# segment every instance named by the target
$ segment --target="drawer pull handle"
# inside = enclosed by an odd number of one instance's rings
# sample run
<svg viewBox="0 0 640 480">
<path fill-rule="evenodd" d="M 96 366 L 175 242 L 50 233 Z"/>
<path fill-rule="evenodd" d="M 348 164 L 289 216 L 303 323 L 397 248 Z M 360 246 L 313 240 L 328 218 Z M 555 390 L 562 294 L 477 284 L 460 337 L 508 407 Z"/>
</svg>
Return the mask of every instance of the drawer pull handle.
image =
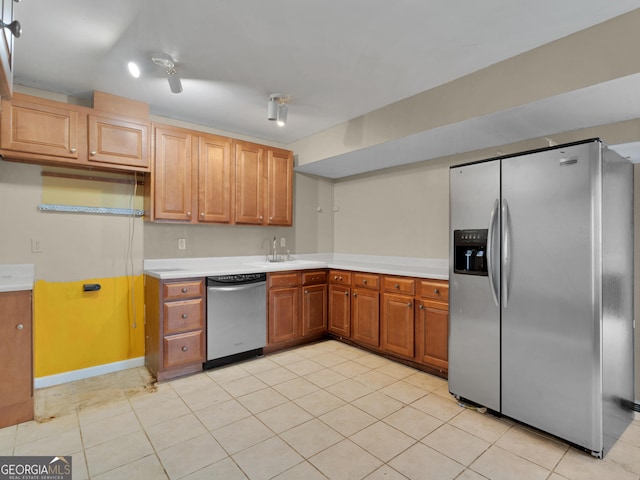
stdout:
<svg viewBox="0 0 640 480">
<path fill-rule="evenodd" d="M 22 330 L 24 328 L 23 325 L 24 324 L 19 324 L 15 327 L 19 330 Z"/>
<path fill-rule="evenodd" d="M 188 288 L 186 287 L 184 287 L 181 289 L 182 293 L 186 293 L 188 292 Z"/>
<path fill-rule="evenodd" d="M 183 319 L 187 319 L 188 318 L 188 314 L 187 313 L 183 313 L 182 316 Z"/>
<path fill-rule="evenodd" d="M 434 290 L 434 294 L 439 295 L 440 293 L 438 288 L 435 288 Z"/>
<path fill-rule="evenodd" d="M 363 281 L 364 286 L 365 285 L 367 284 L 367 280 L 365 278 Z"/>
<path fill-rule="evenodd" d="M 184 352 L 187 352 L 188 351 L 188 347 L 187 346 L 183 346 L 181 350 Z"/>
</svg>

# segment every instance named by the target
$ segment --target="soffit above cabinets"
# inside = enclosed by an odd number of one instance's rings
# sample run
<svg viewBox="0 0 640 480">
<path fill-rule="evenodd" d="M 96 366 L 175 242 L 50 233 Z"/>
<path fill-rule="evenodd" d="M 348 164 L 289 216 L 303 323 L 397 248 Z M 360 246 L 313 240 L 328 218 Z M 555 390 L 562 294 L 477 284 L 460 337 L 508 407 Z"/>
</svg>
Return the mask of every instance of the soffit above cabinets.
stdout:
<svg viewBox="0 0 640 480">
<path fill-rule="evenodd" d="M 457 154 L 499 147 L 526 140 L 540 138 L 544 141 L 553 141 L 554 134 L 639 118 L 640 112 L 640 73 L 494 113 L 443 126 L 390 141 L 305 164 L 295 167 L 297 172 L 335 179 Z M 640 142 L 632 142 L 618 146 L 609 146 L 634 162 L 640 162 Z M 496 155 L 505 154 L 496 150 Z M 542 143 L 539 147 L 549 146 Z"/>
</svg>

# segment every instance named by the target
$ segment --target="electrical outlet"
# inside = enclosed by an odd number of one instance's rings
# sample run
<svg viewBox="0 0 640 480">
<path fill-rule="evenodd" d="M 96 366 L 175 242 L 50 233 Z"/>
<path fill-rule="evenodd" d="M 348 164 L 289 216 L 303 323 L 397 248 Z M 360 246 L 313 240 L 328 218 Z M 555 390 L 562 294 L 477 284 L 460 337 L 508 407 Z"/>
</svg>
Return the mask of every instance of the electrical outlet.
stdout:
<svg viewBox="0 0 640 480">
<path fill-rule="evenodd" d="M 186 250 L 186 239 L 184 238 L 179 238 L 178 241 L 178 249 L 181 250 Z"/>
<path fill-rule="evenodd" d="M 31 241 L 31 249 L 32 253 L 43 253 L 43 244 L 42 240 L 34 238 L 32 238 Z"/>
<path fill-rule="evenodd" d="M 286 239 L 285 237 L 281 237 L 280 240 L 280 247 L 286 247 Z"/>
</svg>

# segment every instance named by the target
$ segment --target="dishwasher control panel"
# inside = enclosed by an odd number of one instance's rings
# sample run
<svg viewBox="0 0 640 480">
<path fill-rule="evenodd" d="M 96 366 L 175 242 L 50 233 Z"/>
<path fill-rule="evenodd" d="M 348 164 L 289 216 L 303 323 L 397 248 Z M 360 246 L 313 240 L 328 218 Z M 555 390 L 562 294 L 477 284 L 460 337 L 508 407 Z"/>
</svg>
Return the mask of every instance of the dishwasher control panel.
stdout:
<svg viewBox="0 0 640 480">
<path fill-rule="evenodd" d="M 266 282 L 266 273 L 249 273 L 247 274 L 235 274 L 215 276 L 207 277 L 207 286 L 225 285 L 234 284 L 248 284 L 262 282 Z"/>
</svg>

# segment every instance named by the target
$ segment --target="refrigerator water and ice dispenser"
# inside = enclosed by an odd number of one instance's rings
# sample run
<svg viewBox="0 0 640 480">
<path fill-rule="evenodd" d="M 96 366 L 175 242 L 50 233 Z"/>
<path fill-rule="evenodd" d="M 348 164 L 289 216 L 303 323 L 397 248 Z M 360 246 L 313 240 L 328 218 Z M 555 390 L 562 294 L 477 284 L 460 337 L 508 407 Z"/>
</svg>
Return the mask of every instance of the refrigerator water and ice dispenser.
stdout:
<svg viewBox="0 0 640 480">
<path fill-rule="evenodd" d="M 488 276 L 486 254 L 488 231 L 487 229 L 476 229 L 472 230 L 454 230 L 454 272 L 460 274 Z"/>
</svg>

